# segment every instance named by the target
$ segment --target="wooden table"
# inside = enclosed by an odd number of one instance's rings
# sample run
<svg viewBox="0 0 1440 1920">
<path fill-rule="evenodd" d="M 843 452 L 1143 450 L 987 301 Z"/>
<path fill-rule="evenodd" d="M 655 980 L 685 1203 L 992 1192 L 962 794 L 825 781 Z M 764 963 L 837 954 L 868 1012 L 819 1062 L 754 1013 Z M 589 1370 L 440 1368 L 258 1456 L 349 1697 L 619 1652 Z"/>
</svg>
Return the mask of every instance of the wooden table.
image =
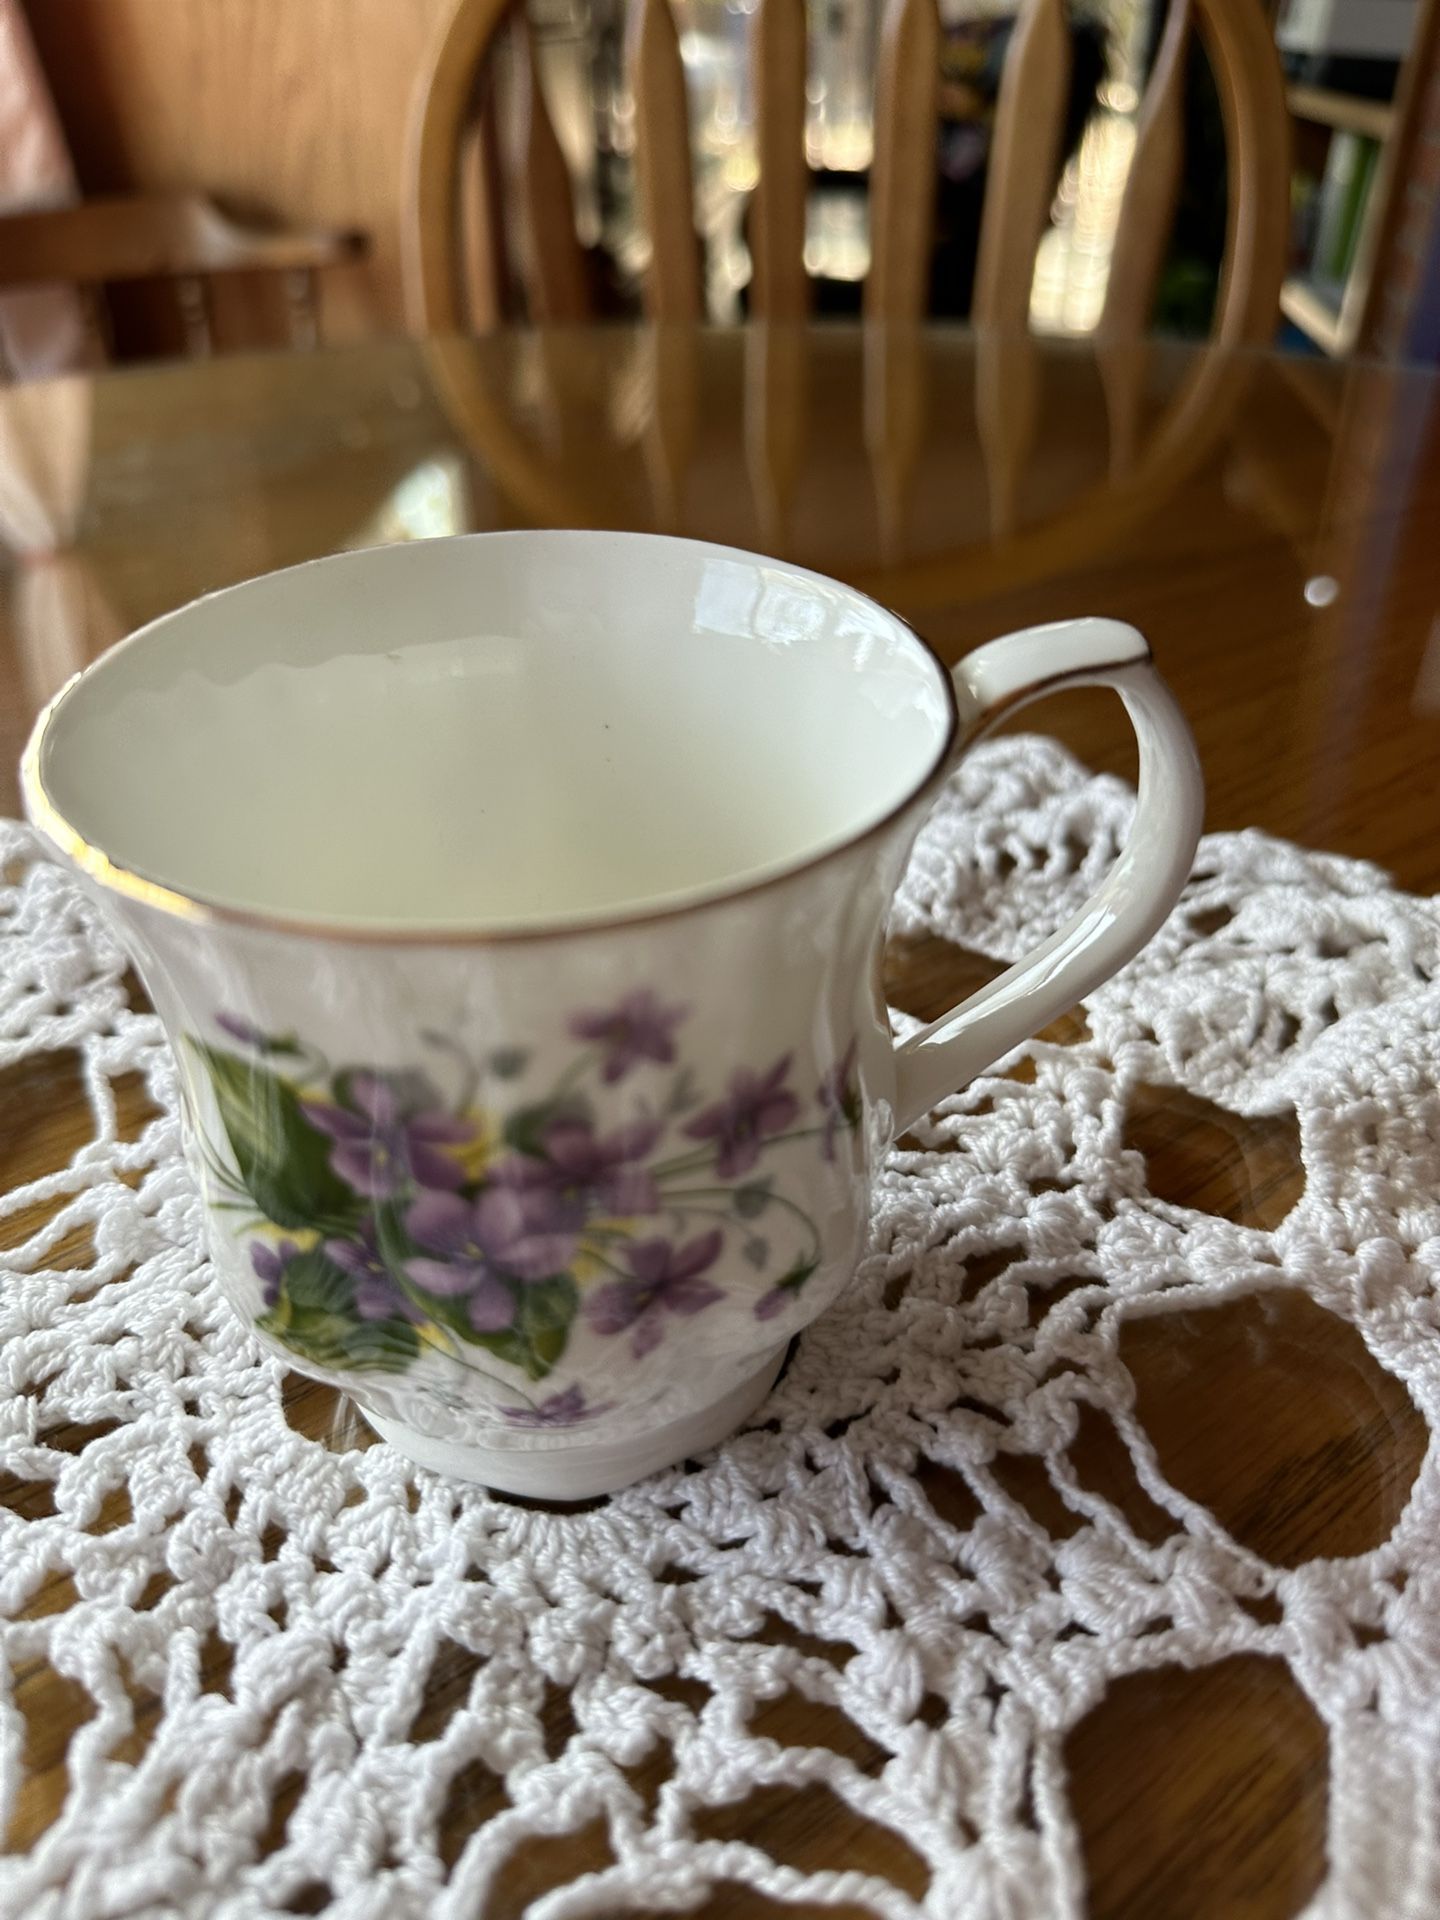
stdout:
<svg viewBox="0 0 1440 1920">
<path fill-rule="evenodd" d="M 656 337 L 624 329 L 411 344 L 124 373 L 0 400 L 0 457 L 30 487 L 49 541 L 18 525 L 0 615 L 0 762 L 6 781 L 35 709 L 62 679 L 112 637 L 201 591 L 339 547 L 469 528 L 573 523 L 671 529 L 779 552 L 860 583 L 913 618 L 949 658 L 1009 627 L 1086 611 L 1118 614 L 1144 627 L 1200 738 L 1212 830 L 1256 825 L 1306 844 L 1376 859 L 1412 890 L 1440 885 L 1440 381 L 1429 374 L 1158 346 L 1136 353 L 938 331 L 888 339 L 840 329 Z M 1326 1771 L 1324 1728 L 1279 1663 L 1239 1656 L 1198 1674 L 1172 1669 L 1118 1684 L 1070 1738 L 1071 1789 L 1098 1916 L 1291 1915 L 1321 1882 Z M 1346 1326 L 1286 1292 L 1228 1307 L 1137 1322 L 1122 1348 L 1164 1470 L 1248 1546 L 1281 1565 L 1369 1548 L 1393 1526 L 1428 1439 L 1410 1399 Z M 1259 1226 L 1275 1225 L 1304 1187 L 1293 1120 L 1246 1121 L 1172 1090 L 1148 1090 L 1129 1123 L 1156 1194 Z M 915 1891 L 924 1874 L 902 1837 L 862 1821 L 827 1796 L 798 1795 L 713 1810 L 706 1833 L 744 1836 L 798 1866 L 863 1866 Z M 82 1091 L 63 1058 L 45 1057 L 0 1080 L 0 1179 L 8 1186 L 61 1163 L 89 1134 Z M 74 1691 L 42 1670 L 24 1682 L 30 1778 L 5 1846 L 30 1846 L 62 1804 Z M 894 950 L 891 997 L 914 1012 L 939 1011 L 984 970 L 976 958 L 935 940 Z M 1072 694 L 1030 715 L 1097 767 L 1130 772 L 1128 732 L 1104 695 Z M 606 1857 L 603 1832 L 589 1830 L 519 1861 L 490 1920 L 511 1914 Z M 1115 1499 L 1142 1531 L 1157 1522 L 1108 1423 L 1096 1419 L 1073 1449 L 1080 1482 Z M 757 1729 L 789 1744 L 841 1744 L 863 1768 L 888 1758 L 840 1715 L 792 1699 L 766 1706 Z M 291 1423 L 334 1444 L 370 1442 L 360 1422 L 331 1391 L 292 1378 Z M 504 1801 L 498 1784 L 474 1780 L 450 1801 L 449 1848 Z M 1043 1478 L 1016 1475 L 1012 1491 L 1053 1531 L 1074 1525 Z M 433 1678 L 429 1711 L 443 1719 L 468 1686 L 466 1662 Z M 706 1916 L 797 1916 L 718 1888 Z M 68 1603 L 47 1588 L 37 1610 Z"/>
</svg>

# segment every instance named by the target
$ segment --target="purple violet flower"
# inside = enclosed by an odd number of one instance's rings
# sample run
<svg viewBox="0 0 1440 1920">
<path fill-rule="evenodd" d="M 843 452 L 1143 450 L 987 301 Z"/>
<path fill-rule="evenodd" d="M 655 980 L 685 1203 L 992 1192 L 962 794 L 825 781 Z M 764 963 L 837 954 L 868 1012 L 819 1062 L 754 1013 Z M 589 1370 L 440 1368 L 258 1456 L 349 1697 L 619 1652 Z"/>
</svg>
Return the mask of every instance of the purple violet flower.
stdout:
<svg viewBox="0 0 1440 1920">
<path fill-rule="evenodd" d="M 653 1175 L 636 1163 L 648 1157 L 660 1137 L 661 1125 L 647 1117 L 598 1137 L 589 1123 L 569 1118 L 554 1122 L 543 1136 L 544 1159 L 517 1158 L 494 1172 L 495 1183 L 548 1191 L 553 1195 L 559 1210 L 578 1227 L 590 1211 L 616 1216 L 654 1213 L 660 1203 Z"/>
<path fill-rule="evenodd" d="M 290 1239 L 284 1239 L 273 1246 L 261 1240 L 251 1240 L 249 1251 L 253 1271 L 262 1284 L 264 1305 L 272 1310 L 277 1303 L 283 1282 L 285 1269 L 299 1252 L 298 1246 Z"/>
<path fill-rule="evenodd" d="M 587 1301 L 586 1312 L 592 1330 L 605 1336 L 633 1330 L 632 1351 L 637 1359 L 654 1349 L 663 1338 L 665 1313 L 693 1316 L 724 1297 L 721 1289 L 697 1277 L 712 1267 L 721 1249 L 724 1234 L 717 1228 L 678 1247 L 661 1237 L 630 1244 L 624 1251 L 633 1277 L 611 1282 L 597 1289 Z"/>
<path fill-rule="evenodd" d="M 665 1006 L 650 989 L 638 989 L 625 996 L 614 1009 L 583 1011 L 572 1018 L 569 1029 L 575 1038 L 600 1044 L 604 1055 L 601 1076 L 608 1085 L 621 1081 L 643 1060 L 668 1065 L 676 1059 L 674 1032 L 689 1010 L 680 1006 Z"/>
<path fill-rule="evenodd" d="M 415 1322 L 422 1317 L 414 1305 L 405 1295 L 378 1251 L 372 1223 L 362 1226 L 358 1240 L 328 1239 L 324 1242 L 324 1252 L 330 1260 L 350 1277 L 353 1283 L 355 1308 L 362 1320 L 379 1320 L 399 1316 Z"/>
<path fill-rule="evenodd" d="M 407 1180 L 425 1188 L 456 1189 L 464 1182 L 464 1171 L 454 1158 L 436 1150 L 442 1146 L 467 1144 L 476 1137 L 470 1122 L 439 1111 L 404 1113 L 393 1086 L 379 1075 L 357 1072 L 350 1079 L 350 1096 L 358 1110 L 307 1100 L 301 1106 L 307 1120 L 334 1141 L 329 1161 L 336 1174 L 356 1192 L 376 1200 L 392 1197 Z"/>
<path fill-rule="evenodd" d="M 501 1407 L 500 1412 L 515 1426 L 536 1429 L 569 1427 L 596 1418 L 612 1409 L 613 1403 L 586 1406 L 582 1387 L 576 1384 L 560 1392 L 550 1395 L 533 1407 Z"/>
<path fill-rule="evenodd" d="M 240 1016 L 222 1011 L 215 1014 L 215 1024 L 230 1037 L 243 1045 L 262 1050 L 268 1046 L 268 1035 L 254 1023 Z"/>
<path fill-rule="evenodd" d="M 726 1097 L 697 1114 L 682 1130 L 689 1138 L 716 1143 L 715 1171 L 722 1180 L 734 1179 L 757 1165 L 763 1140 L 786 1131 L 801 1111 L 797 1098 L 783 1084 L 793 1057 L 788 1053 L 762 1077 L 744 1068 L 732 1073 Z"/>
<path fill-rule="evenodd" d="M 451 1193 L 429 1192 L 421 1195 L 406 1212 L 406 1227 L 412 1239 L 436 1258 L 418 1257 L 406 1262 L 406 1274 L 424 1291 L 447 1297 L 464 1295 L 470 1324 L 480 1332 L 500 1331 L 514 1323 L 516 1303 L 511 1281 L 534 1282 L 562 1271 L 575 1256 L 575 1234 L 558 1214 L 553 1197 L 542 1190 L 524 1191 L 497 1185 L 486 1188 L 473 1203 Z"/>
</svg>

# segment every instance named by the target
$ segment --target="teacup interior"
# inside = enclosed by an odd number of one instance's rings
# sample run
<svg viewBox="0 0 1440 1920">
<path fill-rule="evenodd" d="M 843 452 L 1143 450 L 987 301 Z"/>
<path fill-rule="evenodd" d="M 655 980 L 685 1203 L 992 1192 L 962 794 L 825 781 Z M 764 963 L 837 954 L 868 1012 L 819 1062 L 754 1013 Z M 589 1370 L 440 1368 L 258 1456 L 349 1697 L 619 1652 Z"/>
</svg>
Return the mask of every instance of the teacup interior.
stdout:
<svg viewBox="0 0 1440 1920">
<path fill-rule="evenodd" d="M 352 553 L 263 577 L 170 614 L 115 649 L 61 696 L 42 739 L 37 775 L 50 806 L 108 860 L 195 899 L 267 915 L 364 927 L 499 930 L 590 922 L 722 894 L 798 865 L 863 833 L 920 789 L 945 751 L 955 711 L 945 672 L 905 624 L 863 596 L 801 569 L 698 542 L 606 533 L 528 532 L 437 540 Z"/>
</svg>

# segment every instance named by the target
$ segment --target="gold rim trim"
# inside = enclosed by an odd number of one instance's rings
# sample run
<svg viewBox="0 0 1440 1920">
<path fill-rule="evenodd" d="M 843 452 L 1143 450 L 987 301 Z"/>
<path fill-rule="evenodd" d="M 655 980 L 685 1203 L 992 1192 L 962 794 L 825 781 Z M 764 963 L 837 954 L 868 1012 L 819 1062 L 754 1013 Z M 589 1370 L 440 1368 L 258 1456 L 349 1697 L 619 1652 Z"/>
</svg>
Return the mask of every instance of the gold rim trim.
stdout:
<svg viewBox="0 0 1440 1920">
<path fill-rule="evenodd" d="M 388 928 L 262 912 L 185 893 L 112 860 L 100 847 L 86 838 L 50 799 L 39 768 L 45 741 L 59 707 L 76 687 L 117 649 L 111 648 L 69 678 L 40 711 L 20 763 L 21 793 L 29 823 L 66 859 L 105 890 L 195 926 L 230 926 L 297 938 L 376 947 L 443 947 L 507 945 L 618 932 L 678 919 L 757 895 L 808 873 L 878 837 L 943 781 L 956 754 L 978 729 L 963 729 L 955 677 L 933 646 L 902 616 L 854 588 L 847 588 L 897 622 L 936 669 L 949 712 L 949 726 L 935 758 L 915 786 L 882 817 L 852 837 L 768 876 L 689 900 L 565 924 L 487 928 L 404 927 Z M 143 627 L 115 644 L 118 648 L 139 637 Z"/>
<path fill-rule="evenodd" d="M 209 924 L 219 917 L 219 909 L 200 902 L 113 862 L 104 851 L 85 839 L 49 798 L 40 775 L 40 752 L 57 706 L 87 669 L 72 676 L 43 708 L 21 760 L 21 792 L 30 825 L 76 866 L 103 887 L 192 923 Z"/>
</svg>

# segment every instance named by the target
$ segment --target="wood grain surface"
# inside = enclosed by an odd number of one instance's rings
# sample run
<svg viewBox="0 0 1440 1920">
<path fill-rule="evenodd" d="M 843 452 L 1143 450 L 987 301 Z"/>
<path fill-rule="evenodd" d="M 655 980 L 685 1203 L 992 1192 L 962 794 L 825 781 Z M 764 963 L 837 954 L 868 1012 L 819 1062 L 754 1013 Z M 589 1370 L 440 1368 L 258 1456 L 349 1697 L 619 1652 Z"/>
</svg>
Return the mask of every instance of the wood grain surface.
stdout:
<svg viewBox="0 0 1440 1920">
<path fill-rule="evenodd" d="M 755 132 L 759 177 L 752 200 L 750 242 L 752 260 L 751 315 L 760 321 L 796 321 L 804 316 L 809 300 L 803 257 L 808 174 L 804 143 L 807 20 L 803 0 L 761 0 L 754 18 L 748 55 L 754 103 Z"/>
<path fill-rule="evenodd" d="M 37 0 L 27 11 L 86 194 L 189 186 L 292 226 L 362 230 L 373 248 L 364 265 L 326 269 L 320 290 L 322 338 L 337 339 L 399 328 L 402 318 L 400 260 L 406 117 L 422 59 L 451 0 L 114 0 Z"/>
<path fill-rule="evenodd" d="M 627 73 L 634 102 L 636 190 L 642 225 L 650 250 L 643 288 L 646 313 L 661 323 L 695 322 L 703 311 L 700 247 L 696 229 L 687 85 L 682 64 L 677 24 L 670 0 L 635 0 L 627 19 Z"/>
<path fill-rule="evenodd" d="M 939 19 L 935 0 L 887 0 L 880 17 L 875 76 L 874 153 L 869 190 L 871 263 L 863 294 L 866 316 L 901 324 L 917 322 L 925 313 L 935 196 L 935 147 L 939 62 Z"/>
<path fill-rule="evenodd" d="M 895 595 L 948 656 L 1020 623 L 1097 610 L 1144 626 L 1199 735 L 1213 828 L 1252 826 L 1379 861 L 1412 890 L 1440 886 L 1440 642 L 1433 529 L 1440 524 L 1440 382 L 1431 375 L 1249 359 L 1238 401 L 1198 457 L 1135 518 L 1112 520 L 1062 560 L 997 575 L 975 411 L 975 351 L 964 335 L 937 331 L 918 343 L 925 404 L 901 537 L 925 571 L 894 571 Z M 653 337 L 619 331 L 451 347 L 387 346 L 96 378 L 86 507 L 70 554 L 122 630 L 212 586 L 357 540 L 535 522 L 557 477 L 548 449 L 564 444 L 568 505 L 591 506 L 598 524 L 652 526 L 657 508 L 643 447 L 658 402 Z M 1194 1674 L 1170 1667 L 1117 1684 L 1067 1741 L 1072 1797 L 1095 1915 L 1157 1920 L 1293 1915 L 1321 1882 L 1327 1778 L 1325 1730 L 1278 1662 L 1236 1657 Z M 1135 1322 L 1121 1345 L 1164 1474 L 1246 1546 L 1278 1566 L 1365 1551 L 1393 1526 L 1428 1438 L 1410 1398 L 1345 1325 L 1284 1287 L 1266 1298 Z M 806 383 L 790 453 L 792 504 L 766 527 L 795 557 L 889 593 L 865 424 L 865 339 L 842 328 L 812 337 L 787 362 Z M 1150 1189 L 1177 1204 L 1270 1229 L 1304 1190 L 1293 1118 L 1247 1119 L 1160 1085 L 1132 1103 L 1126 1140 L 1144 1156 Z M 763 545 L 744 401 L 755 358 L 735 335 L 693 337 L 684 487 L 665 506 L 685 532 Z M 1103 374 L 1093 352 L 1037 343 L 1037 373 L 1047 397 L 1018 497 L 1021 535 L 1037 537 L 1090 509 L 1111 468 Z M 711 1809 L 706 1834 L 747 1838 L 797 1866 L 864 1867 L 917 1894 L 926 1871 L 904 1838 L 817 1792 Z M 8 772 L 34 708 L 100 631 L 35 601 L 25 561 L 0 580 L 0 750 Z M 0 1075 L 0 1183 L 7 1187 L 62 1164 L 90 1133 L 75 1057 L 55 1053 Z M 89 1711 L 85 1694 L 38 1664 L 17 1677 L 27 1779 L 4 1848 L 31 1847 L 63 1804 L 67 1741 Z M 990 964 L 934 939 L 892 947 L 889 993 L 913 1013 L 937 1012 L 986 975 Z M 1112 1499 L 1146 1538 L 1163 1539 L 1175 1523 L 1146 1497 L 1108 1420 L 1083 1421 L 1071 1458 L 1081 1484 Z M 610 1857 L 596 1826 L 517 1858 L 488 1920 L 502 1920 Z M 1122 722 L 1103 696 L 1070 695 L 1031 715 L 1098 767 L 1131 768 Z M 869 1772 L 888 1756 L 838 1712 L 789 1696 L 765 1705 L 763 1731 L 785 1744 L 838 1746 Z M 285 1394 L 290 1423 L 334 1448 L 373 1443 L 342 1396 L 292 1375 Z M 448 1858 L 505 1802 L 503 1783 L 475 1769 L 455 1782 L 443 1821 Z M 1151 352 L 1141 430 L 1149 433 L 1205 356 L 1158 347 Z M 465 1697 L 473 1662 L 456 1648 L 436 1661 L 420 1719 L 438 1729 Z M 1058 1537 L 1077 1524 L 1044 1475 L 1013 1463 L 1006 1488 Z M 806 1913 L 717 1886 L 702 1911 L 708 1920 L 795 1920 Z M 920 1469 L 926 1497 L 958 1525 L 975 1517 L 969 1492 L 939 1464 Z M 43 1485 L 5 1481 L 0 1499 L 21 1514 L 45 1511 Z M 652 1802 L 666 1775 L 666 1751 L 654 1749 L 633 1781 Z M 205 1655 L 207 1685 L 224 1690 L 231 1651 L 218 1639 Z M 545 1715 L 554 1752 L 568 1739 L 568 1704 L 557 1692 Z M 32 1613 L 62 1610 L 74 1595 L 60 1579 L 34 1597 Z M 126 1131 L 144 1123 L 139 1086 L 121 1090 Z M 1046 1035 L 1064 1045 L 1084 1032 L 1077 1013 Z M 855 1650 L 836 1641 L 807 1649 L 841 1665 Z M 45 1436 L 72 1451 L 94 1436 L 77 1428 Z M 280 1796 L 270 1826 L 277 1845 L 289 1810 Z M 77 1241 L 60 1258 L 83 1268 L 90 1249 Z M 694 1682 L 662 1683 L 694 1709 Z M 137 1742 L 159 1702 L 137 1704 Z M 121 1489 L 98 1524 L 123 1520 Z M 8 1221 L 3 1245 L 38 1223 Z"/>
<path fill-rule="evenodd" d="M 343 233 L 246 228 L 222 213 L 205 196 L 193 193 L 157 193 L 88 200 L 75 206 L 4 214 L 0 230 L 0 287 L 7 289 L 59 281 L 80 282 L 234 272 L 280 273 L 318 269 L 360 251 Z"/>
</svg>

